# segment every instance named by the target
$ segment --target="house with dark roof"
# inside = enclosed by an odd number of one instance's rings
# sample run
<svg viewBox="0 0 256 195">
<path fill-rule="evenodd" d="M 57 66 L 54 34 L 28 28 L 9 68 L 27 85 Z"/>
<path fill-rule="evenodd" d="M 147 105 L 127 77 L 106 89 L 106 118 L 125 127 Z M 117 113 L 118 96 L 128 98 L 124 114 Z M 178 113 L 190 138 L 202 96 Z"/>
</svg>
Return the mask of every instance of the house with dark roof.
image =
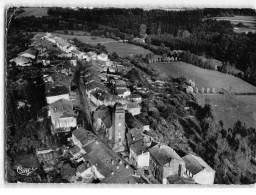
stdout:
<svg viewBox="0 0 256 195">
<path fill-rule="evenodd" d="M 138 139 L 140 140 L 136 141 L 129 145 L 130 153 L 129 157 L 131 161 L 135 163 L 136 166 L 140 168 L 143 167 L 149 167 L 150 155 L 149 150 L 148 152 L 148 147 L 144 141 L 143 139 Z"/>
<path fill-rule="evenodd" d="M 134 102 L 136 102 L 140 103 L 142 101 L 142 97 L 140 95 L 136 94 L 133 94 L 129 96 L 128 99 Z"/>
<path fill-rule="evenodd" d="M 69 149 L 71 150 L 69 150 L 71 155 L 74 157 L 69 160 L 77 160 L 75 161 L 79 162 L 81 158 L 82 158 L 85 153 L 85 151 L 78 146 L 76 145 L 73 147 Z"/>
<path fill-rule="evenodd" d="M 58 83 L 46 83 L 45 88 L 45 92 L 47 103 L 47 104 L 51 104 L 61 99 L 69 100 L 70 99 L 69 94 L 69 88 L 68 88 L 65 86 Z"/>
<path fill-rule="evenodd" d="M 186 170 L 185 174 L 191 176 L 193 179 L 197 184 L 210 185 L 214 184 L 215 175 L 215 171 L 201 158 L 192 154 L 189 154 L 185 156 L 184 155 L 183 159 L 185 162 Z"/>
<path fill-rule="evenodd" d="M 83 183 L 92 183 L 96 182 L 105 183 L 141 183 L 146 182 L 136 175 L 136 178 L 132 178 L 135 176 L 135 170 L 131 167 L 121 158 L 112 150 L 100 140 L 97 136 L 81 127 L 72 132 L 72 139 L 75 144 L 80 148 L 82 148 L 85 152 L 83 156 L 84 162 L 76 168 L 76 183 L 79 179 Z"/>
<path fill-rule="evenodd" d="M 131 129 L 133 128 L 142 129 L 143 129 L 143 126 L 131 113 L 127 112 L 125 114 L 125 122 L 127 127 Z"/>
<path fill-rule="evenodd" d="M 99 89 L 104 90 L 102 91 L 108 92 L 109 90 L 105 85 L 99 82 L 95 81 L 94 81 L 92 82 L 91 82 L 85 85 L 86 89 L 86 91 L 87 95 L 91 93 L 91 92 L 96 90 Z"/>
<path fill-rule="evenodd" d="M 132 129 L 128 129 L 128 131 L 126 135 L 127 142 L 129 149 L 129 158 L 132 163 L 136 166 L 140 168 L 143 167 L 147 167 L 149 166 L 150 154 L 148 150 L 149 147 L 151 147 L 151 139 L 150 137 L 143 134 L 143 130 L 141 129 L 134 128 Z"/>
<path fill-rule="evenodd" d="M 129 89 L 127 88 L 121 88 L 123 89 L 117 88 L 116 91 L 117 96 L 124 98 L 130 95 L 131 93 Z"/>
<path fill-rule="evenodd" d="M 104 91 L 100 89 L 96 89 L 96 90 L 91 92 L 91 93 L 88 94 L 88 96 L 93 103 L 93 104 L 97 106 L 97 107 L 104 104 L 104 97 L 105 97 L 107 93 Z"/>
<path fill-rule="evenodd" d="M 81 149 L 85 146 L 94 141 L 95 141 L 96 137 L 94 134 L 93 136 L 93 134 L 82 127 L 80 127 L 78 128 L 72 132 L 72 139 L 73 143 Z"/>
<path fill-rule="evenodd" d="M 55 102 L 48 105 L 49 110 L 48 111 L 48 115 L 51 119 L 52 126 L 51 127 L 52 134 L 60 133 L 62 132 L 66 132 L 70 131 L 72 127 L 76 127 L 77 125 L 77 121 L 76 116 L 73 110 L 73 106 L 71 101 L 65 99 L 61 99 L 56 101 Z"/>
<path fill-rule="evenodd" d="M 97 141 L 92 142 L 83 148 L 86 152 L 86 158 L 90 160 L 87 161 L 92 164 L 98 172 L 101 176 L 102 177 L 97 176 L 99 179 L 101 183 L 138 183 L 138 181 L 133 178 L 132 178 L 135 174 L 135 170 L 131 167 L 112 150 L 107 146 L 99 140 L 95 140 Z M 102 178 L 103 175 L 104 178 Z"/>
<path fill-rule="evenodd" d="M 112 124 L 111 115 L 108 108 L 104 105 L 102 106 L 101 106 L 96 110 L 93 113 L 93 127 L 94 125 L 96 132 L 102 136 L 100 137 L 107 137 L 110 131 L 111 133 L 112 129 Z"/>
<path fill-rule="evenodd" d="M 179 175 L 175 174 L 177 175 L 172 175 L 166 178 L 167 180 L 167 184 L 196 184 L 196 183 L 192 178 L 188 176 L 183 176 Z"/>
<path fill-rule="evenodd" d="M 177 174 L 182 176 L 185 172 L 185 163 L 183 159 L 170 147 L 162 144 L 158 144 L 148 149 L 150 153 L 150 159 L 149 168 L 155 178 L 160 182 L 164 184 L 168 183 L 167 182 L 167 177 Z"/>
</svg>

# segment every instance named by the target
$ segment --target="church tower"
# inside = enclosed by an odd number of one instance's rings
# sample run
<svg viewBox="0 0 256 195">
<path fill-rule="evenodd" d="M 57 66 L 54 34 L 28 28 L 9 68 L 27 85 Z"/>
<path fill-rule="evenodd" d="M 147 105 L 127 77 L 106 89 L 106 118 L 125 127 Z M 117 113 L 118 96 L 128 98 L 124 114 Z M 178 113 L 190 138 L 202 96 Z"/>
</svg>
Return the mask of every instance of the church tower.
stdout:
<svg viewBox="0 0 256 195">
<path fill-rule="evenodd" d="M 122 146 L 123 148 L 123 144 L 125 141 L 125 112 L 124 108 L 120 103 L 116 104 L 114 113 L 113 114 L 113 123 L 112 138 L 113 150 L 121 150 Z"/>
</svg>

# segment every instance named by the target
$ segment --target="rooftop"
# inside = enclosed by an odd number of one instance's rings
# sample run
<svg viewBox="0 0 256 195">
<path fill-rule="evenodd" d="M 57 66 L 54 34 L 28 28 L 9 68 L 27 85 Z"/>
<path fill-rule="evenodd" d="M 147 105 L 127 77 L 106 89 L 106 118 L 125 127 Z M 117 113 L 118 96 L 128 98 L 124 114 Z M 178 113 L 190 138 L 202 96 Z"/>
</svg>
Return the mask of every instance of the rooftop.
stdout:
<svg viewBox="0 0 256 195">
<path fill-rule="evenodd" d="M 31 48 L 27 50 L 19 54 L 19 55 L 28 54 L 35 56 L 36 56 L 38 52 L 39 51 L 35 49 L 31 49 Z"/>
<path fill-rule="evenodd" d="M 91 51 L 86 53 L 90 56 L 98 55 L 94 52 Z"/>
<path fill-rule="evenodd" d="M 126 166 L 125 162 L 112 150 L 107 146 L 97 139 L 84 147 L 83 148 L 86 152 L 85 158 L 86 157 L 93 164 L 97 167 L 98 171 L 106 178 L 104 179 L 103 179 L 102 183 L 122 183 L 123 180 L 125 180 L 134 174 L 134 170 L 128 165 Z"/>
<path fill-rule="evenodd" d="M 95 136 L 90 132 L 86 130 L 82 127 L 79 127 L 79 128 L 73 131 L 72 134 L 80 141 L 83 146 L 85 146 L 94 141 L 95 141 Z"/>
<path fill-rule="evenodd" d="M 101 82 L 94 81 L 93 82 L 86 84 L 86 87 L 88 91 L 92 90 L 96 88 L 100 89 L 104 91 L 108 92 L 109 90 L 105 85 L 100 83 Z"/>
<path fill-rule="evenodd" d="M 95 119 L 100 118 L 106 126 L 108 128 L 110 128 L 112 126 L 111 117 L 108 107 L 107 107 L 103 105 L 104 106 L 100 106 L 95 112 L 94 110 L 93 116 Z"/>
<path fill-rule="evenodd" d="M 68 88 L 65 86 L 61 85 L 57 83 L 47 83 L 45 86 L 45 95 L 48 96 L 54 96 L 66 94 L 69 94 L 69 88 Z"/>
<path fill-rule="evenodd" d="M 148 152 L 147 148 L 148 148 L 144 142 L 143 139 L 141 139 L 137 141 L 132 143 L 130 146 L 130 148 L 134 151 L 136 155 L 139 155 L 143 153 Z"/>
<path fill-rule="evenodd" d="M 215 172 L 203 159 L 192 154 L 189 154 L 183 157 L 184 162 L 185 160 L 185 165 L 188 170 L 194 175 L 195 175 L 205 169 L 208 171 Z"/>
<path fill-rule="evenodd" d="M 174 159 L 181 161 L 183 161 L 181 157 L 170 147 L 165 145 L 159 144 L 149 149 L 149 151 L 152 157 L 158 162 L 160 166 L 164 166 L 168 163 Z"/>
<path fill-rule="evenodd" d="M 108 56 L 104 53 L 101 53 L 99 56 L 103 58 L 106 58 Z"/>
<path fill-rule="evenodd" d="M 128 102 L 127 105 L 127 109 L 138 108 L 140 108 L 140 105 L 138 103 L 132 102 Z"/>
<path fill-rule="evenodd" d="M 99 101 L 104 101 L 105 98 L 103 98 L 107 96 L 105 95 L 108 94 L 104 91 L 100 89 L 98 89 L 90 93 L 91 95 L 95 97 L 95 98 L 101 100 Z"/>
<path fill-rule="evenodd" d="M 31 60 L 22 56 L 19 56 L 11 60 L 11 62 L 15 62 L 17 64 L 27 66 L 25 65 L 30 65 L 31 64 Z"/>
<path fill-rule="evenodd" d="M 130 99 L 141 98 L 143 98 L 139 95 L 137 94 L 133 94 L 129 96 Z"/>
<path fill-rule="evenodd" d="M 75 116 L 75 114 L 73 110 L 73 106 L 71 101 L 63 99 L 59 99 L 61 100 L 56 101 L 53 103 L 48 105 L 50 111 L 50 115 L 53 120 L 55 121 L 62 117 L 63 115 L 66 116 L 71 117 Z"/>
<path fill-rule="evenodd" d="M 127 113 L 126 111 L 125 116 L 125 121 L 128 128 L 133 129 L 131 128 L 143 129 L 143 127 L 139 121 L 138 123 L 138 119 L 137 121 L 134 116 L 130 113 Z"/>
<path fill-rule="evenodd" d="M 171 184 L 196 184 L 194 180 L 191 178 L 189 177 L 185 178 L 187 177 L 182 177 L 178 175 L 172 175 L 166 178 L 169 182 Z"/>
<path fill-rule="evenodd" d="M 116 91 L 117 95 L 121 95 L 125 93 L 127 91 L 128 91 L 127 87 L 126 89 L 116 89 Z"/>
<path fill-rule="evenodd" d="M 75 155 L 76 154 L 80 152 L 80 148 L 78 146 L 74 146 L 74 147 L 70 149 L 71 154 Z"/>
<path fill-rule="evenodd" d="M 132 144 L 137 141 L 141 139 L 143 139 L 143 134 L 141 133 L 143 133 L 142 129 L 132 128 L 134 129 L 129 129 L 126 135 L 127 139 L 127 141 L 129 145 Z"/>
</svg>

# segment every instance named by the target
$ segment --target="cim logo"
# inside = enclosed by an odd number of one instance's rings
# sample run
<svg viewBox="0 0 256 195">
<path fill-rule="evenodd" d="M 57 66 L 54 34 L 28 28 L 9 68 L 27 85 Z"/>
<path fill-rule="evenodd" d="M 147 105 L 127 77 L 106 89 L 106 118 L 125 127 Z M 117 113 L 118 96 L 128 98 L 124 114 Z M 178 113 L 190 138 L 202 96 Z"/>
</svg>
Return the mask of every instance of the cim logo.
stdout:
<svg viewBox="0 0 256 195">
<path fill-rule="evenodd" d="M 28 176 L 34 172 L 37 168 L 23 168 L 23 167 L 19 165 L 16 170 L 17 170 L 17 174 L 18 172 L 21 176 L 22 175 Z"/>
</svg>

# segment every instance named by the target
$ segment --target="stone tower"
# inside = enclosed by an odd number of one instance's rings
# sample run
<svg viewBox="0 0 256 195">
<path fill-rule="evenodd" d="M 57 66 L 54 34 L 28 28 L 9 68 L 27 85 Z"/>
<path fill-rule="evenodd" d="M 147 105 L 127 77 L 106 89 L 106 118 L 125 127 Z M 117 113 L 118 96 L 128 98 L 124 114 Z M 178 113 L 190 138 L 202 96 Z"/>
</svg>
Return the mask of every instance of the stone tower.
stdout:
<svg viewBox="0 0 256 195">
<path fill-rule="evenodd" d="M 113 122 L 112 139 L 113 150 L 122 150 L 123 144 L 125 141 L 125 112 L 124 108 L 120 103 L 116 104 L 114 114 L 113 112 L 112 124 Z"/>
</svg>

